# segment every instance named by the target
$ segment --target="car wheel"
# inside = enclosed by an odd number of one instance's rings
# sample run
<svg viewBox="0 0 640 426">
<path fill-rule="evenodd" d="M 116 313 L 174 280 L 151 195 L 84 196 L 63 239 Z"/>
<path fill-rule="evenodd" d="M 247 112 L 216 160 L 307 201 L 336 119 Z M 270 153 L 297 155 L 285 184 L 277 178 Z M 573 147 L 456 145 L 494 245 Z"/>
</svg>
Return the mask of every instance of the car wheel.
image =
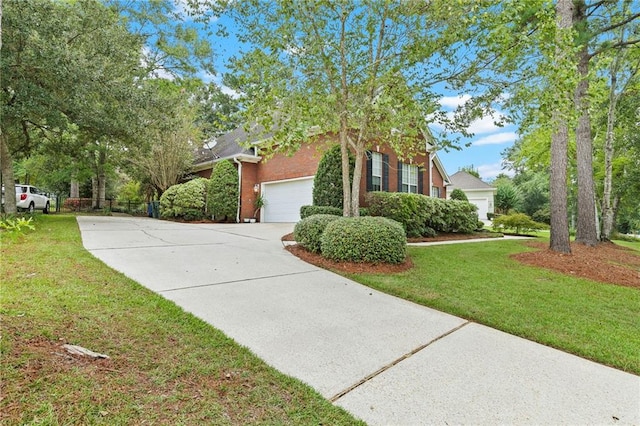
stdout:
<svg viewBox="0 0 640 426">
<path fill-rule="evenodd" d="M 49 212 L 50 207 L 50 203 L 48 202 L 47 202 L 44 209 L 43 208 L 43 213 L 46 214 L 50 213 Z"/>
<path fill-rule="evenodd" d="M 33 202 L 31 202 L 28 208 L 28 212 L 29 214 L 33 214 L 35 210 L 35 207 Z"/>
</svg>

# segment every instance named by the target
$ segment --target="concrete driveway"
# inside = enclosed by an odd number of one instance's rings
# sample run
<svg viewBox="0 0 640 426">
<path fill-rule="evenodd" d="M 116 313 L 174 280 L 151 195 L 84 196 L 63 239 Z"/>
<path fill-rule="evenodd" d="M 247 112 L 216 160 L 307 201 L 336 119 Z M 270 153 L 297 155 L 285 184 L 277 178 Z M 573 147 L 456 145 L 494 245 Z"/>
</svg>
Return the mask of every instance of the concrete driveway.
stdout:
<svg viewBox="0 0 640 426">
<path fill-rule="evenodd" d="M 293 224 L 184 224 L 141 218 L 90 216 L 78 218 L 84 246 L 96 257 L 219 329 L 277 369 L 307 383 L 331 401 L 372 425 L 464 424 L 640 424 L 640 378 L 553 349 L 384 294 L 305 263 L 285 251 L 279 237 L 293 230 Z"/>
</svg>

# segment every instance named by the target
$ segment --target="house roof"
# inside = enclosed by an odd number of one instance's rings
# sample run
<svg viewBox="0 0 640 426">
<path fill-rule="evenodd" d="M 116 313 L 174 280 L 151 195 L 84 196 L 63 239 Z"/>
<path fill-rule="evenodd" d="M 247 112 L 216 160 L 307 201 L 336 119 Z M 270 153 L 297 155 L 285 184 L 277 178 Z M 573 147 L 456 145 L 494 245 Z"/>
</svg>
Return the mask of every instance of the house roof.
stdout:
<svg viewBox="0 0 640 426">
<path fill-rule="evenodd" d="M 270 137 L 255 127 L 248 132 L 243 125 L 232 131 L 210 141 L 211 148 L 204 147 L 197 150 L 194 154 L 194 169 L 201 169 L 203 165 L 209 166 L 214 162 L 224 159 L 228 159 L 241 156 L 244 157 L 248 156 L 252 157 L 256 157 L 254 147 L 246 148 L 244 145 L 248 143 L 255 143 Z"/>
<path fill-rule="evenodd" d="M 489 184 L 474 176 L 465 171 L 461 170 L 450 176 L 450 180 L 453 187 L 458 188 L 464 191 L 483 190 L 495 190 L 495 188 Z"/>
</svg>

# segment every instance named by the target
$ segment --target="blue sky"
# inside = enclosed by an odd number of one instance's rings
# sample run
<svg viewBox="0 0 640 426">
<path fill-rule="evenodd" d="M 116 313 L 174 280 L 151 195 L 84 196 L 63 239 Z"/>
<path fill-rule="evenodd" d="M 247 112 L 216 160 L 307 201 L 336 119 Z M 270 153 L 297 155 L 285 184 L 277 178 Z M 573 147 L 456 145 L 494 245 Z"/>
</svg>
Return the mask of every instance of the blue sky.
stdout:
<svg viewBox="0 0 640 426">
<path fill-rule="evenodd" d="M 501 153 L 515 142 L 518 137 L 517 132 L 517 126 L 511 125 L 501 127 L 494 125 L 494 118 L 488 116 L 472 122 L 468 130 L 475 135 L 471 138 L 461 138 L 461 150 L 438 151 L 438 154 L 448 173 L 453 174 L 463 167 L 472 166 L 477 170 L 484 181 L 491 181 L 502 172 L 512 176 L 512 171 L 503 169 Z M 467 100 L 470 96 L 444 96 L 439 102 L 445 110 L 452 111 Z M 435 130 L 441 129 L 436 125 L 430 125 Z M 470 147 L 465 147 L 465 143 L 471 143 Z M 501 111 L 494 111 L 497 117 Z"/>
<path fill-rule="evenodd" d="M 502 168 L 502 152 L 513 144 L 517 138 L 517 126 L 513 125 L 501 127 L 495 125 L 493 117 L 486 117 L 472 123 L 469 128 L 469 132 L 475 135 L 471 138 L 460 138 L 461 150 L 440 150 L 438 154 L 448 173 L 453 174 L 463 167 L 472 166 L 477 170 L 484 181 L 491 181 L 501 173 L 512 175 L 511 171 Z M 213 75 L 202 73 L 198 76 L 205 81 L 213 81 L 221 85 L 221 75 L 225 70 L 225 61 L 238 51 L 239 47 L 232 36 L 222 43 L 219 39 L 211 39 L 212 43 L 217 47 L 215 62 L 218 75 Z M 469 99 L 469 95 L 457 96 L 447 96 L 450 94 L 444 93 L 440 103 L 444 110 L 453 112 L 457 107 Z M 178 11 L 185 7 L 180 3 L 186 0 L 176 0 Z M 217 22 L 232 25 L 226 18 L 222 17 Z M 437 132 L 440 128 L 436 125 L 430 125 Z M 497 117 L 501 111 L 494 111 Z M 465 143 L 470 143 L 470 147 L 465 147 Z"/>
</svg>

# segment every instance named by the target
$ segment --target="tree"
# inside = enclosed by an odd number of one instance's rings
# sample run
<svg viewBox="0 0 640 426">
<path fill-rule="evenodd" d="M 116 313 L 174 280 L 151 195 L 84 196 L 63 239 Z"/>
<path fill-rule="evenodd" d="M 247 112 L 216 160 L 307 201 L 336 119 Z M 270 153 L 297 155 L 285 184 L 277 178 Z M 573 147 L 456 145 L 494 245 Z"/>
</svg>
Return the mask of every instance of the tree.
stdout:
<svg viewBox="0 0 640 426">
<path fill-rule="evenodd" d="M 471 175 L 477 177 L 479 180 L 480 178 L 479 170 L 472 165 L 468 165 L 470 166 L 465 166 L 460 169 L 462 171 L 464 171 Z"/>
<path fill-rule="evenodd" d="M 128 131 L 124 117 L 128 110 L 119 107 L 131 99 L 131 89 L 139 68 L 140 40 L 128 32 L 114 12 L 96 1 L 86 0 L 75 2 L 54 2 L 45 0 L 11 1 L 4 2 L 5 42 L 2 47 L 2 124 L 2 167 L 5 181 L 11 179 L 12 158 L 15 154 L 26 157 L 36 150 L 45 138 L 54 139 L 72 123 L 93 141 L 104 135 L 122 135 Z M 7 208 L 11 207 L 11 191 L 9 191 Z"/>
<path fill-rule="evenodd" d="M 425 150 L 427 139 L 425 117 L 444 118 L 445 114 L 435 114 L 439 107 L 432 85 L 444 81 L 465 80 L 465 72 L 474 68 L 473 61 L 465 61 L 469 66 L 461 70 L 456 61 L 467 51 L 470 35 L 466 44 L 460 41 L 470 32 L 461 22 L 471 22 L 478 6 L 472 2 L 452 8 L 448 1 L 412 2 L 371 1 L 363 5 L 353 2 L 304 1 L 292 2 L 285 1 L 267 2 L 251 0 L 230 3 L 229 14 L 234 18 L 240 41 L 252 44 L 250 48 L 230 64 L 236 79 L 236 88 L 244 97 L 246 122 L 260 124 L 270 141 L 261 147 L 266 152 L 275 149 L 293 151 L 319 133 L 336 135 L 341 148 L 343 205 L 343 215 L 358 215 L 360 182 L 366 150 L 373 143 L 386 143 L 402 157 L 408 159 Z M 349 182 L 349 151 L 355 155 L 353 181 Z"/>
<path fill-rule="evenodd" d="M 178 183 L 190 171 L 193 164 L 193 152 L 203 137 L 195 124 L 199 106 L 184 96 L 185 90 L 183 86 L 177 82 L 159 79 L 146 81 L 144 87 L 145 107 L 140 113 L 140 119 L 149 124 L 137 133 L 136 138 L 139 142 L 127 152 L 127 160 L 132 166 L 132 173 L 140 179 L 148 180 L 159 197 L 170 187 Z"/>
<path fill-rule="evenodd" d="M 595 196 L 595 190 L 592 161 L 593 157 L 593 145 L 588 97 L 589 93 L 589 83 L 591 79 L 590 68 L 593 59 L 605 52 L 614 49 L 626 49 L 640 43 L 640 38 L 616 40 L 612 42 L 610 33 L 615 30 L 633 25 L 638 29 L 637 22 L 640 17 L 640 11 L 632 9 L 632 2 L 626 0 L 615 2 L 596 2 L 588 5 L 586 0 L 576 0 L 575 5 L 572 25 L 576 32 L 576 44 L 579 48 L 577 69 L 581 77 L 575 91 L 575 101 L 579 116 L 576 132 L 576 140 L 578 191 L 578 221 L 576 237 L 576 241 L 593 246 L 598 242 Z M 630 33 L 634 33 L 634 29 L 630 29 Z"/>
<path fill-rule="evenodd" d="M 339 145 L 335 145 L 326 152 L 321 159 L 314 179 L 313 196 L 313 205 L 318 206 L 329 206 L 343 209 L 342 183 L 343 181 L 342 174 L 341 149 Z M 351 181 L 354 164 L 353 158 L 351 155 L 349 169 L 351 174 L 350 178 Z"/>
</svg>

